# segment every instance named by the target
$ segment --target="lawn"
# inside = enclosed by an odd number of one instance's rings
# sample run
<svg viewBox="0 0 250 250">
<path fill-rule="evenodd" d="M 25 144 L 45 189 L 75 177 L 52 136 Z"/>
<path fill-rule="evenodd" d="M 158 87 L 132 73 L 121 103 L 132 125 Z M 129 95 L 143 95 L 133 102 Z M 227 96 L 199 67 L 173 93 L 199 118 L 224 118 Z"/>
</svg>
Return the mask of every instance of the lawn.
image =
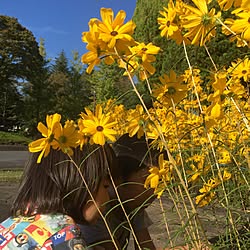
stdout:
<svg viewBox="0 0 250 250">
<path fill-rule="evenodd" d="M 27 145 L 30 141 L 31 143 L 32 139 L 25 136 L 21 134 L 12 132 L 6 132 L 0 131 L 0 144 L 12 144 Z"/>
<path fill-rule="evenodd" d="M 21 169 L 1 169 L 0 172 L 0 182 L 19 182 L 21 177 L 23 173 L 23 170 Z"/>
</svg>

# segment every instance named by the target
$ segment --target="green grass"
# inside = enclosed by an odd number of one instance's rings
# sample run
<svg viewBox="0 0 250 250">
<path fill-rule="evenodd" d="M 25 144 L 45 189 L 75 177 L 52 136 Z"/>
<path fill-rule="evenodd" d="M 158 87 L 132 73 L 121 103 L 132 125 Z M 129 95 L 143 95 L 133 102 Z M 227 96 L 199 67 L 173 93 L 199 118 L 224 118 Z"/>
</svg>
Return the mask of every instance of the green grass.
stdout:
<svg viewBox="0 0 250 250">
<path fill-rule="evenodd" d="M 1 169 L 0 172 L 0 182 L 19 182 L 21 177 L 23 173 L 23 170 L 21 169 Z"/>
<path fill-rule="evenodd" d="M 11 144 L 28 145 L 28 143 L 32 141 L 32 139 L 24 136 L 18 133 L 8 132 L 6 132 L 0 131 L 0 144 Z"/>
</svg>

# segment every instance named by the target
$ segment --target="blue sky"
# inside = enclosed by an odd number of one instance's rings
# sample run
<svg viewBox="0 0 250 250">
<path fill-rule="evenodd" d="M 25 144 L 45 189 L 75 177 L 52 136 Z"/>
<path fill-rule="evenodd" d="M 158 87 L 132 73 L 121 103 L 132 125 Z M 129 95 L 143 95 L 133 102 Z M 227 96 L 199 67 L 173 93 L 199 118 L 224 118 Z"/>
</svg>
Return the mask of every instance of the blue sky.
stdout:
<svg viewBox="0 0 250 250">
<path fill-rule="evenodd" d="M 100 7 L 112 8 L 116 14 L 120 10 L 126 11 L 127 15 L 127 20 L 131 19 L 134 12 L 136 0 L 63 0 L 59 1 L 55 0 L 0 0 L 0 14 L 15 17 L 18 19 L 19 23 L 31 31 L 37 40 L 41 37 L 45 39 L 45 46 L 48 58 L 55 58 L 63 50 L 65 51 L 68 58 L 71 59 L 71 51 L 76 50 L 80 53 L 80 55 L 86 52 L 85 45 L 81 40 L 81 33 L 88 30 L 88 23 L 89 19 L 95 17 L 100 18 Z"/>
</svg>

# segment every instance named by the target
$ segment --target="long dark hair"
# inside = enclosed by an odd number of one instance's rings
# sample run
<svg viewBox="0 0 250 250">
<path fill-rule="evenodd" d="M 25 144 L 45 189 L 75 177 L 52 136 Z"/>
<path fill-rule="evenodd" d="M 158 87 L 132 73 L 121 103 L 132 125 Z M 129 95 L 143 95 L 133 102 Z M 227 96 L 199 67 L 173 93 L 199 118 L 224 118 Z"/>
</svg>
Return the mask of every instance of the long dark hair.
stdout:
<svg viewBox="0 0 250 250">
<path fill-rule="evenodd" d="M 30 162 L 24 172 L 22 181 L 18 193 L 11 210 L 12 215 L 14 216 L 19 214 L 29 216 L 34 212 L 42 214 L 53 213 L 61 213 L 69 215 L 78 223 L 85 223 L 82 213 L 83 208 L 89 198 L 89 195 L 83 182 L 82 175 L 94 197 L 99 187 L 101 180 L 108 177 L 108 167 L 111 172 L 116 168 L 116 159 L 112 149 L 107 143 L 103 146 L 93 145 L 85 145 L 81 151 L 79 147 L 75 149 L 72 157 L 73 163 L 66 154 L 61 151 L 55 150 L 52 149 L 47 157 L 43 158 L 40 164 L 36 164 L 38 154 L 33 154 L 31 158 Z"/>
<path fill-rule="evenodd" d="M 153 148 L 150 144 L 152 141 L 150 140 L 146 141 L 145 137 L 138 139 L 136 135 L 132 137 L 129 136 L 129 134 L 124 134 L 113 144 L 113 148 L 118 159 L 118 164 L 120 173 L 119 173 L 123 180 L 127 180 L 127 179 L 131 174 L 136 172 L 142 169 L 147 168 L 153 165 L 158 165 L 158 157 L 161 152 Z"/>
</svg>

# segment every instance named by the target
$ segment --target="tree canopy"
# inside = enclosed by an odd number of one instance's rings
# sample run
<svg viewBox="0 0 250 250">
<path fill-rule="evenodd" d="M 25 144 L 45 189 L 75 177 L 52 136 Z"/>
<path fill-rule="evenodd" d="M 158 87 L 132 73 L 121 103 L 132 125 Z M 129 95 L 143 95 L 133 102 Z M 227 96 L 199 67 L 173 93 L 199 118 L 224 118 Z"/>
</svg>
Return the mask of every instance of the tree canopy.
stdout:
<svg viewBox="0 0 250 250">
<path fill-rule="evenodd" d="M 43 64 L 43 59 L 39 52 L 38 45 L 32 33 L 20 24 L 16 18 L 0 15 L 0 108 L 0 123 L 2 127 L 20 124 L 20 116 L 22 115 L 20 103 L 22 103 L 22 83 L 29 81 L 33 81 L 38 77 L 38 72 L 41 68 Z"/>
</svg>

